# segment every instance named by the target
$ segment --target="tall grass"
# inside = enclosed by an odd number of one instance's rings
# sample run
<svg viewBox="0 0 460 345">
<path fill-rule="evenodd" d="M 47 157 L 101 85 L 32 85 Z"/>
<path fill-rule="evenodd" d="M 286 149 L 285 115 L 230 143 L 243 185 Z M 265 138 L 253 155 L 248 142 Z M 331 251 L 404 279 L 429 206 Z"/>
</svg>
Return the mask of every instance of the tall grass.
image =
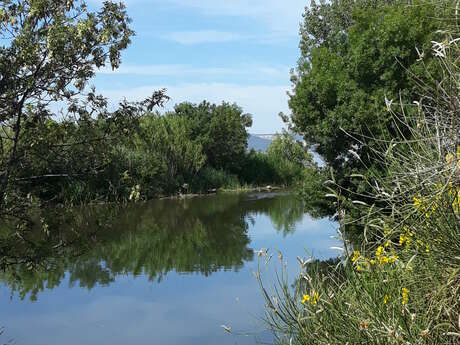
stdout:
<svg viewBox="0 0 460 345">
<path fill-rule="evenodd" d="M 336 199 L 341 236 L 344 244 L 343 254 L 338 263 L 322 267 L 301 262 L 300 274 L 292 287 L 282 274 L 271 290 L 259 274 L 259 281 L 267 303 L 266 319 L 280 344 L 460 344 L 460 97 L 459 38 L 444 32 L 442 42 L 433 42 L 433 48 L 444 74 L 441 80 L 419 82 L 424 93 L 410 105 L 386 99 L 387 108 L 394 118 L 392 129 L 397 135 L 369 148 L 384 173 L 370 171 L 366 176 L 360 175 L 352 176 L 367 185 L 366 191 L 344 198 L 343 190 L 332 180 L 328 182 L 329 196 Z M 360 228 L 363 234 L 360 243 L 350 243 L 348 230 Z M 366 145 L 365 139 L 359 144 Z"/>
</svg>

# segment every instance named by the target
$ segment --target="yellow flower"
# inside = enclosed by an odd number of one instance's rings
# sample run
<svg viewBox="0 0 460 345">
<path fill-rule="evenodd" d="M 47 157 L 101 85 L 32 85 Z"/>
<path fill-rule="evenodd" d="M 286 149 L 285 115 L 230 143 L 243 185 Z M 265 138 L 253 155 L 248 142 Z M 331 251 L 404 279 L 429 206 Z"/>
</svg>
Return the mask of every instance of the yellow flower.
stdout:
<svg viewBox="0 0 460 345">
<path fill-rule="evenodd" d="M 310 301 L 310 295 L 306 294 L 304 294 L 302 300 L 302 304 L 306 304 L 305 303 Z"/>
<path fill-rule="evenodd" d="M 360 252 L 358 251 L 354 251 L 352 259 L 352 262 L 356 262 L 359 258 L 360 256 Z"/>
<path fill-rule="evenodd" d="M 399 239 L 399 243 L 401 246 L 405 244 L 407 250 L 407 248 L 409 248 L 413 234 L 412 232 L 407 229 L 405 229 L 407 234 L 407 236 L 401 234 Z"/>
<path fill-rule="evenodd" d="M 384 247 L 380 246 L 379 246 L 376 251 L 376 255 L 377 257 L 381 256 L 384 252 Z"/>
<path fill-rule="evenodd" d="M 318 292 L 314 292 L 312 296 L 312 301 L 310 302 L 314 305 L 316 305 L 319 299 L 319 294 Z"/>
<path fill-rule="evenodd" d="M 407 288 L 403 287 L 402 290 L 402 304 L 403 306 L 407 304 L 408 300 L 409 292 L 410 292 Z"/>
<path fill-rule="evenodd" d="M 391 241 L 387 240 L 384 245 L 385 248 L 387 248 L 391 245 Z"/>
<path fill-rule="evenodd" d="M 399 256 L 395 256 L 393 255 L 389 257 L 388 260 L 389 263 L 393 263 L 397 261 L 398 257 Z"/>
<path fill-rule="evenodd" d="M 371 265 L 375 265 L 376 264 L 376 260 L 375 259 L 371 259 L 370 262 Z"/>
<path fill-rule="evenodd" d="M 384 304 L 388 304 L 387 303 L 389 299 L 389 297 L 387 293 L 384 297 L 383 302 Z"/>
<path fill-rule="evenodd" d="M 457 167 L 460 168 L 460 145 L 458 146 L 457 147 L 456 151 L 457 161 Z"/>
<path fill-rule="evenodd" d="M 406 238 L 405 236 L 401 234 L 399 240 L 399 244 L 402 245 L 405 243 L 406 239 Z"/>
<path fill-rule="evenodd" d="M 379 261 L 379 264 L 382 265 L 389 263 L 389 258 L 386 256 L 380 256 L 378 257 Z"/>
</svg>

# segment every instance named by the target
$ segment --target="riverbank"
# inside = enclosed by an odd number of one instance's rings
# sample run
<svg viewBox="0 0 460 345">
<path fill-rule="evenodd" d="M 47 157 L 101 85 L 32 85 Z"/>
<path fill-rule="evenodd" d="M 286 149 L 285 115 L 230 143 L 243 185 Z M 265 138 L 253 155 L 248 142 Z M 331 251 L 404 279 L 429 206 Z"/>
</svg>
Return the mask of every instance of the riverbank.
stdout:
<svg viewBox="0 0 460 345">
<path fill-rule="evenodd" d="M 380 169 L 367 169 L 361 174 L 354 174 L 349 177 L 350 183 L 345 187 L 331 176 L 326 185 L 328 198 L 333 201 L 340 227 L 338 233 L 343 243 L 340 260 L 335 264 L 320 265 L 309 258 L 300 258 L 299 274 L 294 282 L 286 279 L 284 273 L 275 277 L 274 288 L 261 278 L 264 272 L 261 265 L 275 254 L 262 252 L 258 277 L 267 304 L 266 313 L 267 323 L 275 334 L 279 344 L 408 344 L 460 344 L 460 132 L 458 98 L 460 91 L 460 76 L 458 36 L 447 34 L 442 44 L 445 55 L 437 55 L 445 76 L 426 89 L 422 99 L 434 101 L 428 105 L 414 101 L 416 108 L 403 104 L 393 105 L 387 99 L 387 110 L 392 118 L 392 126 L 401 129 L 399 133 L 387 133 L 391 140 L 382 140 L 380 146 L 362 143 L 364 152 L 371 152 Z M 444 87 L 442 97 L 435 91 L 440 85 Z M 349 184 L 361 187 L 350 192 Z"/>
</svg>

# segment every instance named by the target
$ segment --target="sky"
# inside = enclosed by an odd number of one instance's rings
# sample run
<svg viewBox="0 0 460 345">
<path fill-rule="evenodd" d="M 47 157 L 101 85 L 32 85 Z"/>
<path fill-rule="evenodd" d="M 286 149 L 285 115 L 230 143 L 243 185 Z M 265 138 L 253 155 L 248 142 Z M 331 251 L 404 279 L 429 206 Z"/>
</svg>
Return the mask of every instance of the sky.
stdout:
<svg viewBox="0 0 460 345">
<path fill-rule="evenodd" d="M 110 68 L 100 70 L 93 81 L 98 91 L 114 103 L 124 98 L 130 101 L 141 100 L 151 95 L 154 90 L 165 88 L 171 99 L 165 107 L 170 110 L 176 103 L 186 101 L 197 103 L 206 100 L 215 103 L 227 102 L 236 103 L 253 116 L 253 125 L 249 132 L 257 134 L 280 132 L 284 125 L 278 115 L 280 111 L 288 113 L 287 92 L 291 89 L 290 69 L 295 67 L 299 54 L 299 27 L 307 0 L 124 0 L 136 34 L 130 46 L 123 52 L 121 67 L 113 72 Z M 101 5 L 102 0 L 91 0 L 93 6 Z"/>
</svg>

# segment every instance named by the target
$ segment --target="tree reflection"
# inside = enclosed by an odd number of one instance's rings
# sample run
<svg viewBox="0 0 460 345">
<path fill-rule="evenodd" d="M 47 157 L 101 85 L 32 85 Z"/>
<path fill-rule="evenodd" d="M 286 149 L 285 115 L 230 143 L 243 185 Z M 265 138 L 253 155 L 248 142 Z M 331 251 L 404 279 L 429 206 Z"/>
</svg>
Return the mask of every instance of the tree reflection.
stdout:
<svg viewBox="0 0 460 345">
<path fill-rule="evenodd" d="M 16 241 L 14 235 L 2 237 L 3 270 L 0 274 L 0 281 L 10 286 L 12 294 L 18 294 L 23 300 L 28 294 L 33 301 L 41 291 L 59 286 L 68 276 L 69 284 L 91 289 L 97 285 L 109 285 L 120 275 L 146 276 L 151 281 L 161 281 L 168 272 L 190 273 L 195 272 L 207 276 L 219 270 L 239 270 L 245 262 L 252 260 L 254 255 L 248 235 L 248 222 L 251 215 L 264 214 L 269 216 L 276 229 L 285 235 L 293 231 L 295 223 L 303 218 L 302 205 L 291 195 L 259 194 L 224 194 L 209 197 L 174 200 L 158 200 L 143 204 L 136 204 L 123 207 L 114 205 L 42 211 L 37 217 L 39 225 L 29 232 L 25 241 Z"/>
</svg>

